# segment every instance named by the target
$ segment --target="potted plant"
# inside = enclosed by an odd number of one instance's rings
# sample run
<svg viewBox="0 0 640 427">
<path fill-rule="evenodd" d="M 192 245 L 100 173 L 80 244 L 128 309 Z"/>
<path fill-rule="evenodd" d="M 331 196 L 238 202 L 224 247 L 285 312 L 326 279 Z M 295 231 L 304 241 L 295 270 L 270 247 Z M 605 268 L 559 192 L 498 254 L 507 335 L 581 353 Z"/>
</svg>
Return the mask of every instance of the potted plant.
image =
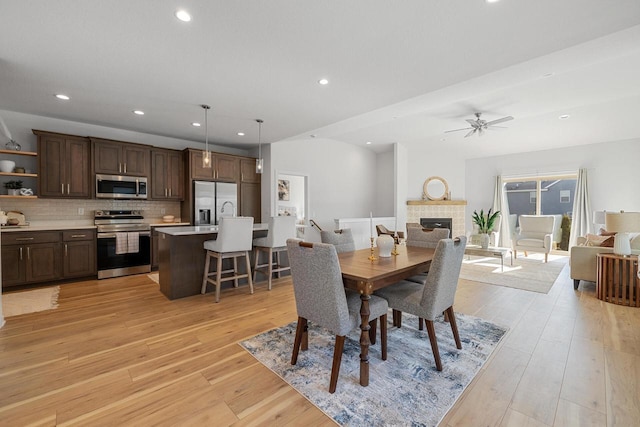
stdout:
<svg viewBox="0 0 640 427">
<path fill-rule="evenodd" d="M 23 184 L 21 180 L 13 180 L 11 181 L 5 182 L 4 185 L 7 190 L 7 194 L 12 195 L 19 195 L 19 191 L 22 187 Z"/>
<path fill-rule="evenodd" d="M 489 244 L 489 233 L 493 231 L 493 229 L 495 222 L 499 217 L 501 211 L 497 211 L 492 214 L 492 209 L 489 209 L 486 215 L 482 209 L 479 214 L 474 210 L 472 217 L 473 222 L 478 226 L 478 232 L 481 237 L 481 248 L 486 249 Z"/>
</svg>

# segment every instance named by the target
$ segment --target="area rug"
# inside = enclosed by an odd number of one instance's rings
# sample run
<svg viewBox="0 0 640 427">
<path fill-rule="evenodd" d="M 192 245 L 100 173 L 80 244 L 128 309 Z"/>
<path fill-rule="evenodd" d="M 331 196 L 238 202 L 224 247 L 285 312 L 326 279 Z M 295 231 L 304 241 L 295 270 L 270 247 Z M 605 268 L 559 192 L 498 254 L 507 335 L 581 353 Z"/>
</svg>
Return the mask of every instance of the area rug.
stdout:
<svg viewBox="0 0 640 427">
<path fill-rule="evenodd" d="M 530 254 L 526 259 L 522 255 L 512 261 L 514 265 L 510 265 L 510 261 L 507 257 L 504 262 L 504 271 L 500 270 L 500 259 L 491 257 L 465 256 L 460 274 L 460 278 L 473 281 L 543 293 L 548 293 L 560 273 L 568 261 L 568 257 L 549 254 L 548 263 L 544 263 L 544 254 Z"/>
<path fill-rule="evenodd" d="M 336 393 L 328 393 L 335 337 L 328 330 L 309 324 L 309 351 L 300 352 L 296 366 L 291 366 L 290 361 L 295 334 L 296 322 L 266 332 L 240 343 L 254 357 L 288 383 L 339 424 L 347 426 L 378 426 L 389 425 L 434 426 L 438 424 L 479 370 L 504 334 L 507 329 L 478 318 L 456 314 L 463 349 L 457 351 L 449 324 L 440 319 L 434 323 L 444 371 L 436 370 L 427 333 L 417 329 L 418 319 L 405 313 L 401 330 L 388 324 L 388 361 L 381 361 L 379 342 L 369 348 L 370 380 L 368 387 L 359 386 L 359 333 L 356 329 L 346 339 Z"/>
<path fill-rule="evenodd" d="M 2 294 L 2 300 L 3 316 L 8 317 L 54 309 L 58 307 L 57 303 L 60 287 L 57 286 L 24 291 L 5 293 Z"/>
</svg>

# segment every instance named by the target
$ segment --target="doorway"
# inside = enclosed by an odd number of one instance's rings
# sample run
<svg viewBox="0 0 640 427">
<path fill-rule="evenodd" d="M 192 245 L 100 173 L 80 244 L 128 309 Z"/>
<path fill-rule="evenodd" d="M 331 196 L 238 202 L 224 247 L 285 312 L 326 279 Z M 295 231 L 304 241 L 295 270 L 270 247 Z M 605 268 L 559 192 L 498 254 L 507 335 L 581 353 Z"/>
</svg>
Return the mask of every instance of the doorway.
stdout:
<svg viewBox="0 0 640 427">
<path fill-rule="evenodd" d="M 298 238 L 304 239 L 305 229 L 308 223 L 309 202 L 308 191 L 308 176 L 304 174 L 300 174 L 288 172 L 276 172 L 276 178 L 275 201 L 275 216 L 292 216 L 296 217 L 297 233 Z"/>
</svg>

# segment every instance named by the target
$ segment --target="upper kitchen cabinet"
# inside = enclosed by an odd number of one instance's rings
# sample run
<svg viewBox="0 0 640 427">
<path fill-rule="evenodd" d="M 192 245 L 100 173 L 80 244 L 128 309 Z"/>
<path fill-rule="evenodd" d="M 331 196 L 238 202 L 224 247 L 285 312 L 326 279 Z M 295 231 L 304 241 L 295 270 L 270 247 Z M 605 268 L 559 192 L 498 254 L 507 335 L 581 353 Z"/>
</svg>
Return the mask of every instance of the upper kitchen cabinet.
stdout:
<svg viewBox="0 0 640 427">
<path fill-rule="evenodd" d="M 88 138 L 76 136 L 32 130 L 38 139 L 38 189 L 40 197 L 73 198 L 91 198 L 90 153 L 90 142 Z"/>
<path fill-rule="evenodd" d="M 231 182 L 239 182 L 239 173 L 240 169 L 238 156 L 228 155 L 216 153 L 211 153 L 212 167 L 208 168 L 202 167 L 202 150 L 187 149 L 189 157 L 189 167 L 191 180 L 211 180 Z"/>
<path fill-rule="evenodd" d="M 148 177 L 150 166 L 150 146 L 110 140 L 95 138 L 90 138 L 93 143 L 93 149 L 94 169 L 97 174 L 123 175 L 140 176 Z"/>
<path fill-rule="evenodd" d="M 261 174 L 256 173 L 256 159 L 252 158 L 247 158 L 245 159 L 241 159 L 240 163 L 241 173 L 241 182 L 254 183 L 261 183 Z"/>
<path fill-rule="evenodd" d="M 183 200 L 184 196 L 184 182 L 183 153 L 179 151 L 164 149 L 151 149 L 151 198 L 155 200 L 165 199 L 166 200 Z"/>
</svg>

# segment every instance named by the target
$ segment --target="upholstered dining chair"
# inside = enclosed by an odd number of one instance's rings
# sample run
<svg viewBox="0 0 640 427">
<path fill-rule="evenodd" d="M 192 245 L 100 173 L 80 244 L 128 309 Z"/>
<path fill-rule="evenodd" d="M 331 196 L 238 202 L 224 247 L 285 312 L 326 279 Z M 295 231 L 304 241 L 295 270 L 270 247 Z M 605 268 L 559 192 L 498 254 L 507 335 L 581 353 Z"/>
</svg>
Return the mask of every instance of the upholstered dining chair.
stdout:
<svg viewBox="0 0 640 427">
<path fill-rule="evenodd" d="M 321 242 L 331 244 L 335 246 L 338 253 L 355 251 L 355 244 L 351 229 L 346 228 L 333 231 L 321 231 Z"/>
<path fill-rule="evenodd" d="M 286 271 L 290 269 L 289 265 L 282 265 L 281 260 L 280 253 L 287 250 L 286 243 L 287 239 L 296 237 L 296 218 L 293 216 L 276 216 L 269 219 L 267 236 L 253 239 L 254 257 L 253 282 L 256 282 L 258 273 L 265 275 L 268 283 L 268 290 L 272 289 L 272 277 L 275 272 L 279 278 L 282 271 Z M 260 263 L 260 256 L 264 251 L 267 255 L 267 259 L 264 263 Z"/>
<path fill-rule="evenodd" d="M 238 280 L 242 278 L 247 278 L 251 295 L 254 291 L 251 276 L 251 269 L 250 265 L 249 254 L 252 249 L 253 225 L 253 217 L 222 217 L 219 224 L 217 238 L 213 240 L 204 241 L 204 249 L 207 251 L 201 292 L 203 295 L 206 291 L 208 282 L 215 286 L 216 296 L 216 302 L 219 302 L 221 283 L 225 281 L 234 280 L 234 286 L 238 288 Z M 238 271 L 237 257 L 244 257 L 246 262 L 246 273 L 242 274 Z M 233 258 L 233 269 L 223 270 L 222 264 L 223 259 Z M 216 258 L 216 270 L 212 272 L 209 271 L 211 258 Z"/>
<path fill-rule="evenodd" d="M 406 244 L 408 246 L 432 248 L 435 248 L 440 240 L 448 238 L 450 230 L 445 228 L 425 229 L 421 227 L 410 227 L 408 228 Z M 418 283 L 425 284 L 427 279 L 427 271 L 410 277 L 406 280 Z"/>
<path fill-rule="evenodd" d="M 290 262 L 298 319 L 291 361 L 292 365 L 296 365 L 300 348 L 306 351 L 308 342 L 307 330 L 309 322 L 327 329 L 336 335 L 329 390 L 330 394 L 335 392 L 337 384 L 346 334 L 359 326 L 361 320 L 360 313 L 361 300 L 358 293 L 344 288 L 336 247 L 330 244 L 304 242 L 294 239 L 288 239 L 287 245 Z M 380 320 L 381 356 L 384 361 L 387 357 L 387 317 L 388 305 L 384 299 L 372 295 L 369 301 L 370 316 L 369 331 L 371 342 L 375 342 L 375 336 L 371 336 L 378 318 Z"/>
<path fill-rule="evenodd" d="M 552 248 L 555 219 L 554 215 L 519 215 L 519 231 L 512 236 L 512 247 L 514 258 L 517 258 L 517 251 L 522 250 L 527 257 L 529 252 L 537 252 L 544 253 L 544 262 L 548 262 L 548 255 Z"/>
<path fill-rule="evenodd" d="M 438 242 L 430 268 L 425 285 L 404 280 L 395 284 L 376 291 L 375 295 L 386 299 L 393 310 L 394 324 L 401 328 L 401 316 L 403 311 L 413 314 L 426 321 L 426 325 L 437 370 L 442 371 L 442 365 L 435 334 L 434 321 L 439 314 L 444 312 L 448 317 L 456 344 L 457 349 L 462 349 L 453 309 L 454 300 L 466 243 L 466 237 L 462 236 L 455 239 L 443 239 Z"/>
</svg>

